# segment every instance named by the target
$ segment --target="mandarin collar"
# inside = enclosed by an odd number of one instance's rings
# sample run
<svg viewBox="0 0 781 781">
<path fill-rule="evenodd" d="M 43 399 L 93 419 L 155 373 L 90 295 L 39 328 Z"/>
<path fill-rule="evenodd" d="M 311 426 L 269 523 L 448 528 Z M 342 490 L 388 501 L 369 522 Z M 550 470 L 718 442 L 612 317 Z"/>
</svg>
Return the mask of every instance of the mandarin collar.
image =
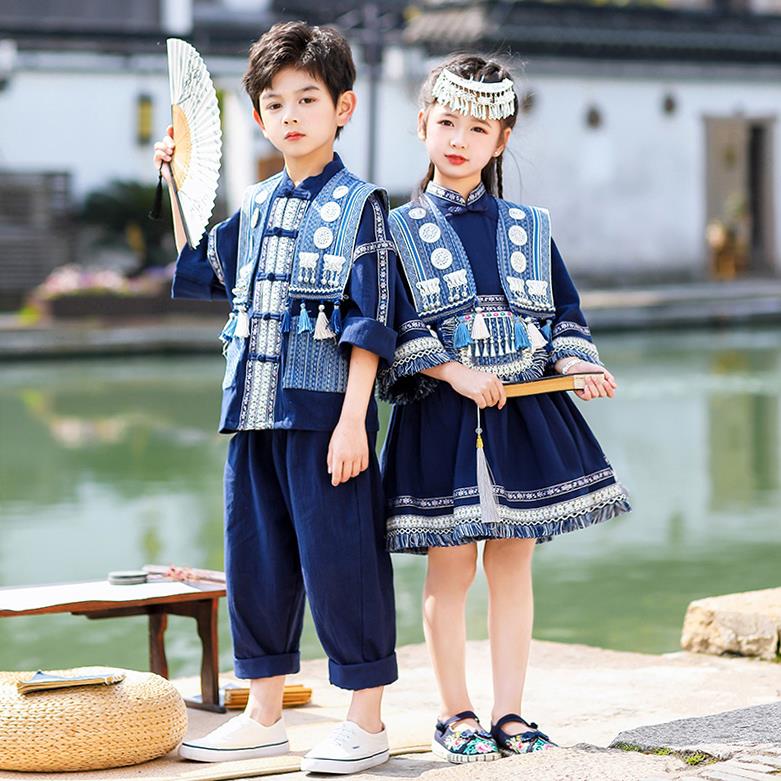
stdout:
<svg viewBox="0 0 781 781">
<path fill-rule="evenodd" d="M 338 153 L 334 153 L 333 158 L 319 174 L 310 176 L 303 180 L 296 186 L 290 177 L 286 169 L 283 169 L 283 175 L 276 196 L 293 196 L 308 199 L 313 199 L 317 196 L 328 181 L 337 173 L 345 167 Z"/>
<path fill-rule="evenodd" d="M 458 192 L 438 184 L 432 180 L 428 184 L 426 188 L 427 193 L 449 202 L 458 206 L 465 207 L 470 206 L 485 196 L 487 192 L 484 185 L 481 181 L 476 188 L 471 191 L 466 199 Z"/>
</svg>

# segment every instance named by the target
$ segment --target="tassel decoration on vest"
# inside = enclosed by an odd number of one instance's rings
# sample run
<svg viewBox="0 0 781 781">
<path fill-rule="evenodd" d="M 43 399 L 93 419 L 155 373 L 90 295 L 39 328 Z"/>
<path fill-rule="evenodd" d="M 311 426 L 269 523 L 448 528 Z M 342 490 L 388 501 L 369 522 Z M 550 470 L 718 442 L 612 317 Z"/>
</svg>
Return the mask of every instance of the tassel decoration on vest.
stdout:
<svg viewBox="0 0 781 781">
<path fill-rule="evenodd" d="M 521 317 L 516 316 L 514 325 L 514 329 L 515 351 L 521 351 L 531 346 L 530 343 L 525 325 Z"/>
<path fill-rule="evenodd" d="M 334 332 L 330 329 L 328 319 L 324 311 L 325 308 L 323 303 L 320 303 L 318 309 L 318 314 L 315 325 L 314 332 L 314 339 L 319 340 L 325 340 L 335 336 Z"/>
<path fill-rule="evenodd" d="M 471 333 L 472 340 L 482 340 L 490 338 L 490 334 L 483 315 L 481 307 L 477 307 L 475 313 L 472 324 Z"/>
<path fill-rule="evenodd" d="M 547 342 L 550 343 L 552 340 L 552 330 L 550 321 L 548 321 L 542 326 L 541 331 Z"/>
<path fill-rule="evenodd" d="M 501 521 L 495 495 L 493 490 L 494 482 L 485 454 L 480 421 L 480 409 L 478 405 L 477 410 L 476 445 L 476 455 L 477 483 L 480 502 L 480 513 L 483 523 L 497 523 Z"/>
<path fill-rule="evenodd" d="M 527 331 L 532 349 L 536 350 L 545 348 L 547 344 L 547 340 L 532 320 L 529 320 L 526 325 Z"/>
<path fill-rule="evenodd" d="M 340 305 L 337 300 L 334 304 L 331 320 L 330 327 L 334 335 L 339 335 L 342 330 L 342 323 L 340 309 Z"/>
<path fill-rule="evenodd" d="M 249 321 L 249 317 L 245 308 L 241 308 L 238 312 L 236 319 L 236 324 L 234 332 L 234 335 L 239 338 L 248 338 L 250 334 Z"/>
<path fill-rule="evenodd" d="M 237 318 L 232 312 L 219 337 L 220 340 L 227 343 L 232 339 L 235 333 L 237 324 Z"/>
<path fill-rule="evenodd" d="M 299 335 L 304 332 L 312 332 L 312 324 L 306 306 L 305 302 L 302 301 L 300 305 L 300 311 L 297 331 Z"/>
<path fill-rule="evenodd" d="M 469 330 L 464 319 L 459 317 L 457 326 L 454 333 L 453 345 L 455 349 L 461 349 L 467 347 L 472 343 L 472 339 L 470 335 Z"/>
<path fill-rule="evenodd" d="M 290 308 L 286 308 L 282 318 L 281 327 L 282 333 L 289 333 L 291 324 L 291 317 L 289 309 Z"/>
</svg>

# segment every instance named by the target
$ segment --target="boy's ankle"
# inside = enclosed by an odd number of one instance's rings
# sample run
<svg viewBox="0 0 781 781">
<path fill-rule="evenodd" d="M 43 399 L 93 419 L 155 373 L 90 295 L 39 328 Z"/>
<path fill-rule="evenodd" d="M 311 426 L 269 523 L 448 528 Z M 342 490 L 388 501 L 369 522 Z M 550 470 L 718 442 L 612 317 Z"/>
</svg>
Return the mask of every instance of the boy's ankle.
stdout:
<svg viewBox="0 0 781 781">
<path fill-rule="evenodd" d="M 272 726 L 278 722 L 282 715 L 281 710 L 270 709 L 257 706 L 248 706 L 245 710 L 246 715 L 263 726 L 268 727 Z"/>
</svg>

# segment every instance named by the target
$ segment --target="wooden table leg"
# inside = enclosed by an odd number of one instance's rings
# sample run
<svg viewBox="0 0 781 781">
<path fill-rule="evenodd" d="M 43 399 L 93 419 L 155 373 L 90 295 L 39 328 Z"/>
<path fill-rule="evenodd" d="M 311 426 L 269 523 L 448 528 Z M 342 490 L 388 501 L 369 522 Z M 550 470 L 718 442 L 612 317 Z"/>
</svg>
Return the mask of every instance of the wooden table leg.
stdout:
<svg viewBox="0 0 781 781">
<path fill-rule="evenodd" d="M 201 676 L 201 696 L 197 699 L 185 699 L 187 707 L 225 713 L 226 709 L 220 700 L 219 681 L 218 626 L 218 599 L 204 599 L 192 603 L 177 605 L 167 605 L 166 610 L 172 614 L 185 615 L 195 618 L 198 632 L 202 647 Z"/>
<path fill-rule="evenodd" d="M 150 671 L 168 679 L 169 675 L 169 671 L 165 648 L 165 633 L 168 622 L 168 614 L 161 608 L 154 608 L 149 613 L 149 643 Z"/>
</svg>

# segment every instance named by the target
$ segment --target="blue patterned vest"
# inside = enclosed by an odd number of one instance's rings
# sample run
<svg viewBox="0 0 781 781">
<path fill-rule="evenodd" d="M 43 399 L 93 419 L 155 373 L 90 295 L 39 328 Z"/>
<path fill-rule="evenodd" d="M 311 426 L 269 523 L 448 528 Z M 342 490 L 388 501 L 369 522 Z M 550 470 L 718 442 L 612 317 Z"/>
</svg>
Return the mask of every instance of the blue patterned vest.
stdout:
<svg viewBox="0 0 781 781">
<path fill-rule="evenodd" d="M 279 174 L 250 187 L 245 192 L 240 214 L 236 282 L 233 292 L 233 310 L 221 334 L 227 361 L 223 390 L 234 388 L 242 396 L 240 428 L 268 428 L 272 426 L 277 387 L 330 392 L 343 392 L 346 386 L 348 363 L 338 348 L 335 323 L 352 265 L 353 252 L 364 207 L 370 195 L 377 194 L 385 204 L 387 197 L 384 191 L 359 179 L 343 168 L 330 179 L 308 205 L 296 224 L 275 220 L 270 235 L 264 237 L 274 203 L 281 201 L 274 196 L 283 176 Z M 326 303 L 334 304 L 334 316 L 327 328 L 313 327 L 304 301 L 319 302 L 321 314 Z M 284 238 L 293 236 L 293 229 L 298 232 L 292 251 L 289 237 L 285 257 L 277 256 Z M 287 347 L 284 376 L 279 377 L 284 343 Z M 302 300 L 300 312 L 290 312 L 293 300 Z M 240 373 L 241 360 L 246 360 L 246 369 Z"/>
<path fill-rule="evenodd" d="M 540 329 L 539 323 L 553 317 L 555 313 L 551 280 L 551 239 L 550 218 L 547 210 L 497 199 L 498 213 L 496 244 L 499 276 L 505 296 L 478 296 L 470 262 L 458 235 L 430 196 L 424 192 L 418 199 L 390 212 L 390 226 L 417 310 L 422 320 L 434 328 L 448 353 L 462 363 L 496 373 L 505 381 L 518 381 L 537 378 L 542 374 L 546 361 L 547 327 Z"/>
</svg>

